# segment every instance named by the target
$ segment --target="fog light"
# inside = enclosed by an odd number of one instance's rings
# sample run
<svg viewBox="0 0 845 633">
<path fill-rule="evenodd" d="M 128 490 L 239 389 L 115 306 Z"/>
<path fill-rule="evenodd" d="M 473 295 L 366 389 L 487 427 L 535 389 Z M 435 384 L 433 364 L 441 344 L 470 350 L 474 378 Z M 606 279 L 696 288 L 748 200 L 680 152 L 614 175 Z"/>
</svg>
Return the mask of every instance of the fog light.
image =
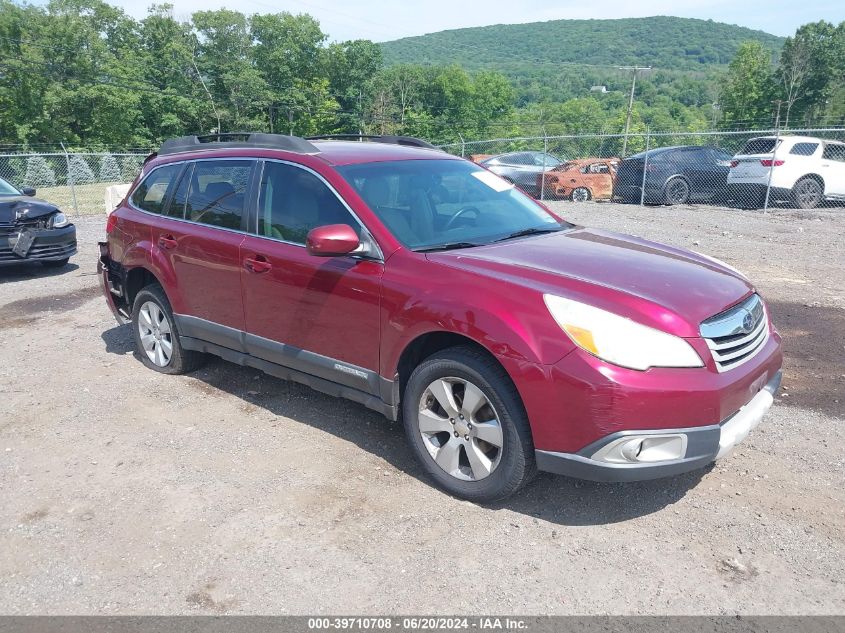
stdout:
<svg viewBox="0 0 845 633">
<path fill-rule="evenodd" d="M 651 463 L 678 460 L 685 456 L 687 445 L 687 436 L 683 434 L 644 435 L 639 435 L 622 437 L 604 446 L 592 456 L 592 460 L 614 463 Z"/>
</svg>

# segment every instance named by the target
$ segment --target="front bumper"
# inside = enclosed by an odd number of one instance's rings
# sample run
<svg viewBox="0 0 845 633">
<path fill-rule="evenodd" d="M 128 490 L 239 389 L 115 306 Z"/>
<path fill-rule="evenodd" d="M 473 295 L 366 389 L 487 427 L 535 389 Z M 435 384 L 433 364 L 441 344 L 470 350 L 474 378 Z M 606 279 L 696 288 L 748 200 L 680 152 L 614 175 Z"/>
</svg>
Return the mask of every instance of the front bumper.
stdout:
<svg viewBox="0 0 845 633">
<path fill-rule="evenodd" d="M 760 422 L 773 403 L 774 396 L 781 383 L 782 371 L 778 371 L 769 381 L 749 402 L 719 424 L 689 428 L 622 431 L 606 436 L 592 443 L 576 453 L 563 453 L 540 450 L 535 451 L 537 466 L 541 470 L 588 480 L 606 482 L 626 482 L 646 480 L 677 475 L 701 468 L 729 454 Z M 605 448 L 623 438 L 635 439 L 659 436 L 663 437 L 675 435 L 685 438 L 685 449 L 682 457 L 666 461 L 638 463 L 611 463 L 594 459 Z"/>
<path fill-rule="evenodd" d="M 55 229 L 45 228 L 26 228 L 17 233 L 0 236 L 0 264 L 12 264 L 30 261 L 61 261 L 69 258 L 77 252 L 76 230 L 74 225 L 71 224 L 65 227 Z M 27 244 L 25 249 L 20 248 L 18 243 L 25 239 Z"/>
</svg>

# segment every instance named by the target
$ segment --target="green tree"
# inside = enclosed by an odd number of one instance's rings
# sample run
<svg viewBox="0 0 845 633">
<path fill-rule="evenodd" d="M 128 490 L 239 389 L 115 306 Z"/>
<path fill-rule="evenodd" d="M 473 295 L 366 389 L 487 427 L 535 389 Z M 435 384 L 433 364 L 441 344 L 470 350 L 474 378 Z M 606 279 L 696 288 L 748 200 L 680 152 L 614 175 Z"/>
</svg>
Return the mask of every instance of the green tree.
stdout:
<svg viewBox="0 0 845 633">
<path fill-rule="evenodd" d="M 760 42 L 750 41 L 742 44 L 730 64 L 722 92 L 722 109 L 726 122 L 739 127 L 752 127 L 767 119 L 771 113 L 771 103 L 774 92 L 772 74 L 771 53 Z"/>
<path fill-rule="evenodd" d="M 781 53 L 777 74 L 781 87 L 781 93 L 786 106 L 786 123 L 788 123 L 793 107 L 802 115 L 806 123 L 810 123 L 813 118 L 824 114 L 830 99 L 845 78 L 845 22 L 836 27 L 824 21 L 802 25 L 793 37 L 787 38 Z"/>
</svg>

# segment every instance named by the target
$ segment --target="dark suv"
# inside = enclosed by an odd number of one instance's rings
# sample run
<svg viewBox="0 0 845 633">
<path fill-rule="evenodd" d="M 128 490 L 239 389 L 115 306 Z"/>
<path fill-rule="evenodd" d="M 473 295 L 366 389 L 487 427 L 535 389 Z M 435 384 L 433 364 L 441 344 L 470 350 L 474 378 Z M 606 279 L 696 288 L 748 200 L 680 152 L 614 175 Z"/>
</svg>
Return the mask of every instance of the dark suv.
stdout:
<svg viewBox="0 0 845 633">
<path fill-rule="evenodd" d="M 765 305 L 749 281 L 731 267 L 706 256 L 618 234 L 572 226 L 492 172 L 410 138 L 378 137 L 367 143 L 254 134 L 243 140 L 211 141 L 190 137 L 167 142 L 148 160 L 125 201 L 109 217 L 99 267 L 105 297 L 120 323 L 131 322 L 140 358 L 152 370 L 173 374 L 192 370 L 207 353 L 358 402 L 404 424 L 412 450 L 430 477 L 450 493 L 474 500 L 498 499 L 519 489 L 537 468 L 594 480 L 627 481 L 673 475 L 703 466 L 728 453 L 764 417 L 780 380 L 781 344 Z"/>
<path fill-rule="evenodd" d="M 692 202 L 727 202 L 727 178 L 733 155 L 719 148 L 707 146 L 678 146 L 654 149 L 633 155 L 623 160 L 619 166 L 613 190 L 613 200 L 618 202 L 674 205 Z"/>
</svg>

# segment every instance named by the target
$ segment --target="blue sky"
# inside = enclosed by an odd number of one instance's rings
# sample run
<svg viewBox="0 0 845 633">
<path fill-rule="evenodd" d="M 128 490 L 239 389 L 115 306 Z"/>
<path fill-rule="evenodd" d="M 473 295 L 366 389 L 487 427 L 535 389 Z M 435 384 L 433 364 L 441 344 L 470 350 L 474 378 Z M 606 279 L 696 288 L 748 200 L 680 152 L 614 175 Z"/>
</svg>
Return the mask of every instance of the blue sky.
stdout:
<svg viewBox="0 0 845 633">
<path fill-rule="evenodd" d="M 740 25 L 780 35 L 790 35 L 800 24 L 823 19 L 837 24 L 845 19 L 845 1 L 811 0 L 605 0 L 598 2 L 578 0 L 425 0 L 414 2 L 410 0 L 386 1 L 372 0 L 169 0 L 177 17 L 186 17 L 195 10 L 226 7 L 246 13 L 265 13 L 285 11 L 311 14 L 320 20 L 323 29 L 333 41 L 362 38 L 382 41 L 447 29 L 503 23 L 529 22 L 568 18 L 612 18 L 669 15 L 700 18 Z M 107 0 L 136 17 L 144 17 L 148 3 L 142 0 Z"/>
</svg>

